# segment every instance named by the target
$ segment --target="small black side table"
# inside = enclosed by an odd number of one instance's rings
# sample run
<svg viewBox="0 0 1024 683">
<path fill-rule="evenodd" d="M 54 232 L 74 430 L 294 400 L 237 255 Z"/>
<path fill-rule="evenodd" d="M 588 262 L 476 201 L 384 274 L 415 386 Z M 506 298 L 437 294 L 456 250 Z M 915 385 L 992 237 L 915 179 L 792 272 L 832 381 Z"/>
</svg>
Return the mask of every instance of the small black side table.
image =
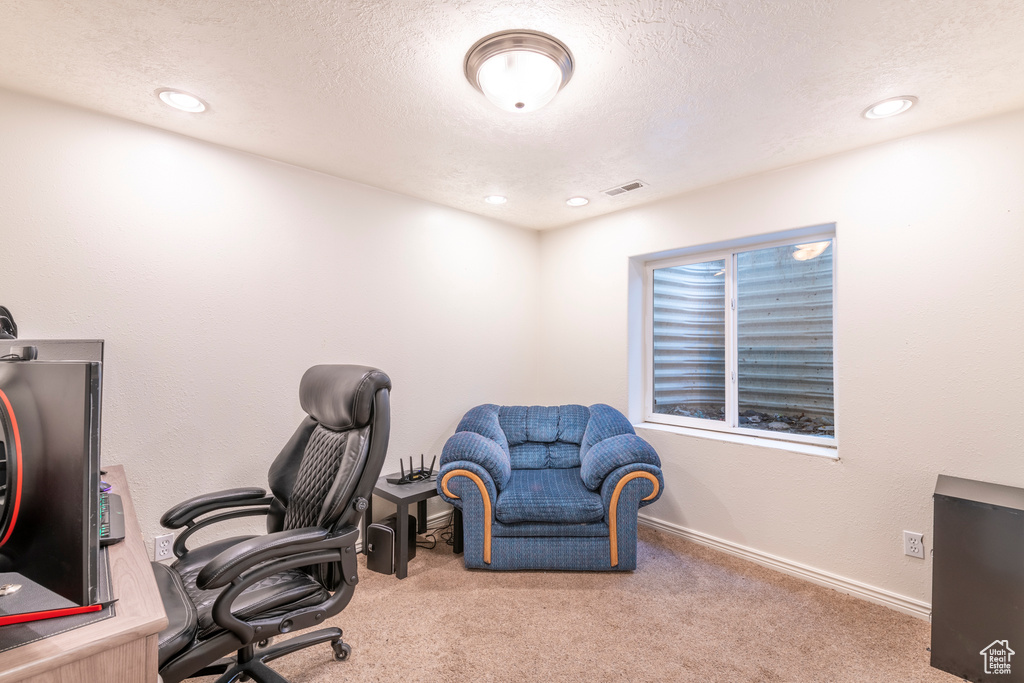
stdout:
<svg viewBox="0 0 1024 683">
<path fill-rule="evenodd" d="M 374 494 L 397 505 L 396 561 L 396 576 L 400 579 L 406 578 L 408 565 L 408 507 L 410 503 L 417 503 L 417 533 L 421 534 L 427 532 L 427 499 L 438 495 L 437 484 L 433 477 L 429 479 L 402 485 L 389 484 L 386 477 L 398 478 L 399 473 L 379 477 L 361 523 L 363 543 L 363 553 L 366 553 L 367 526 L 372 522 L 372 498 Z"/>
</svg>

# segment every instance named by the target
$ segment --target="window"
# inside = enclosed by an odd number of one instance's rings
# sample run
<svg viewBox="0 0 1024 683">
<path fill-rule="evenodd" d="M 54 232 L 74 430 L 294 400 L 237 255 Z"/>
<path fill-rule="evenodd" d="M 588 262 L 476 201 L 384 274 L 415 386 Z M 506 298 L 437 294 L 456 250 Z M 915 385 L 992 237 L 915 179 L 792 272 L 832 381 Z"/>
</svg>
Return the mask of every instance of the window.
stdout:
<svg viewBox="0 0 1024 683">
<path fill-rule="evenodd" d="M 696 254 L 647 263 L 645 287 L 646 367 L 646 421 L 753 435 L 823 445 L 835 444 L 833 381 L 833 275 L 834 235 L 828 232 L 794 240 Z"/>
</svg>

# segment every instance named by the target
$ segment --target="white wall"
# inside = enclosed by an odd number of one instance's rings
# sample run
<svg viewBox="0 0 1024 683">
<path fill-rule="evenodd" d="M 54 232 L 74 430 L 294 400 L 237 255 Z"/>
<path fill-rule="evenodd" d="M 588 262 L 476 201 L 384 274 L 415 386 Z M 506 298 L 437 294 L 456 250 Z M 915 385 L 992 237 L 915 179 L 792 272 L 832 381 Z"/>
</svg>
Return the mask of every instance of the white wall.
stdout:
<svg viewBox="0 0 1024 683">
<path fill-rule="evenodd" d="M 200 492 L 244 485 L 265 485 L 267 468 L 303 417 L 297 401 L 298 381 L 306 367 L 319 363 L 363 363 L 384 369 L 394 381 L 388 472 L 401 456 L 437 453 L 466 409 L 481 402 L 518 403 L 531 401 L 536 386 L 539 260 L 538 233 L 126 122 L 0 91 L 0 302 L 14 311 L 22 337 L 106 339 L 103 462 L 125 465 L 146 537 L 158 531 L 158 516 L 173 503 Z"/>
<path fill-rule="evenodd" d="M 645 429 L 639 432 L 659 450 L 667 479 L 665 496 L 647 510 L 653 518 L 848 578 L 922 602 L 930 602 L 931 563 L 902 555 L 902 530 L 925 532 L 926 549 L 931 549 L 931 494 L 939 472 L 1024 487 L 1024 432 L 1021 403 L 1024 386 L 1024 304 L 1021 260 L 1024 240 L 1024 112 L 925 134 L 750 178 L 542 234 L 542 403 L 603 401 L 627 410 L 627 285 L 629 256 L 830 222 L 837 225 L 836 388 L 840 461 Z"/>
<path fill-rule="evenodd" d="M 390 469 L 401 455 L 438 452 L 466 408 L 481 402 L 516 403 L 606 402 L 627 409 L 627 277 L 629 256 L 833 221 L 837 223 L 837 405 L 841 461 L 643 429 L 664 461 L 668 491 L 648 512 L 663 521 L 926 602 L 930 601 L 930 563 L 902 556 L 901 530 L 923 531 L 930 549 L 931 493 L 938 472 L 1024 486 L 1024 434 L 1018 400 L 1024 386 L 1024 298 L 1019 296 L 1024 236 L 1024 112 L 958 126 L 755 177 L 541 234 L 129 123 L 10 93 L 0 94 L 0 302 L 15 311 L 23 337 L 106 338 L 104 462 L 126 464 L 146 536 L 158 531 L 157 518 L 170 504 L 201 491 L 264 483 L 267 466 L 301 418 L 296 385 L 305 367 L 320 362 L 359 362 L 382 367 L 395 381 Z"/>
</svg>

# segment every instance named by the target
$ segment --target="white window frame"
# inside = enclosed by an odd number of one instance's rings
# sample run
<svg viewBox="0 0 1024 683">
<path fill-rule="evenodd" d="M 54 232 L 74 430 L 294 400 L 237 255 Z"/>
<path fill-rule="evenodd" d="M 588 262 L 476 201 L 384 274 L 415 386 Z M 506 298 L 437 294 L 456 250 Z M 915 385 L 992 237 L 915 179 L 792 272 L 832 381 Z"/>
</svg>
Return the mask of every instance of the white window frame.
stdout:
<svg viewBox="0 0 1024 683">
<path fill-rule="evenodd" d="M 833 386 L 835 390 L 836 300 L 836 273 L 837 247 L 834 224 L 818 232 L 809 232 L 795 237 L 790 234 L 783 238 L 766 237 L 763 241 L 744 240 L 727 247 L 714 248 L 705 251 L 687 250 L 685 255 L 647 261 L 644 265 L 643 298 L 643 322 L 644 422 L 679 427 L 836 449 L 839 441 L 838 425 L 832 438 L 746 428 L 738 425 L 738 358 L 736 288 L 737 254 L 761 249 L 828 240 L 832 241 L 833 272 L 832 283 L 833 305 L 832 327 L 833 351 Z M 653 288 L 653 272 L 658 269 L 705 262 L 723 260 L 725 264 L 725 348 L 726 396 L 724 421 L 654 413 Z M 838 424 L 834 410 L 833 423 Z"/>
</svg>

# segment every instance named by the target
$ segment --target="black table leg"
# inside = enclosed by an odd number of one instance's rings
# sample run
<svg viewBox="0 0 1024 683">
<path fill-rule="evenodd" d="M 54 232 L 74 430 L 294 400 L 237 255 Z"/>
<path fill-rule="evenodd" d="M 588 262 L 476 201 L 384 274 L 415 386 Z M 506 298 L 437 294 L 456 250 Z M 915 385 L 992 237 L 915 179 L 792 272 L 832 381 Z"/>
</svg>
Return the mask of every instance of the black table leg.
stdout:
<svg viewBox="0 0 1024 683">
<path fill-rule="evenodd" d="M 409 558 L 409 525 L 408 504 L 397 504 L 397 530 L 395 542 L 396 544 L 396 575 L 398 579 L 402 579 L 406 578 Z"/>
<path fill-rule="evenodd" d="M 427 530 L 427 503 L 425 499 L 417 502 L 417 534 L 425 534 Z"/>
<path fill-rule="evenodd" d="M 367 531 L 368 525 L 372 523 L 372 502 L 373 494 L 371 493 L 367 500 L 367 507 L 361 519 L 360 527 L 362 543 L 362 552 L 364 555 L 368 554 Z"/>
<path fill-rule="evenodd" d="M 453 517 L 453 554 L 459 554 L 463 553 L 463 518 L 461 509 L 457 508 L 454 508 Z"/>
</svg>

